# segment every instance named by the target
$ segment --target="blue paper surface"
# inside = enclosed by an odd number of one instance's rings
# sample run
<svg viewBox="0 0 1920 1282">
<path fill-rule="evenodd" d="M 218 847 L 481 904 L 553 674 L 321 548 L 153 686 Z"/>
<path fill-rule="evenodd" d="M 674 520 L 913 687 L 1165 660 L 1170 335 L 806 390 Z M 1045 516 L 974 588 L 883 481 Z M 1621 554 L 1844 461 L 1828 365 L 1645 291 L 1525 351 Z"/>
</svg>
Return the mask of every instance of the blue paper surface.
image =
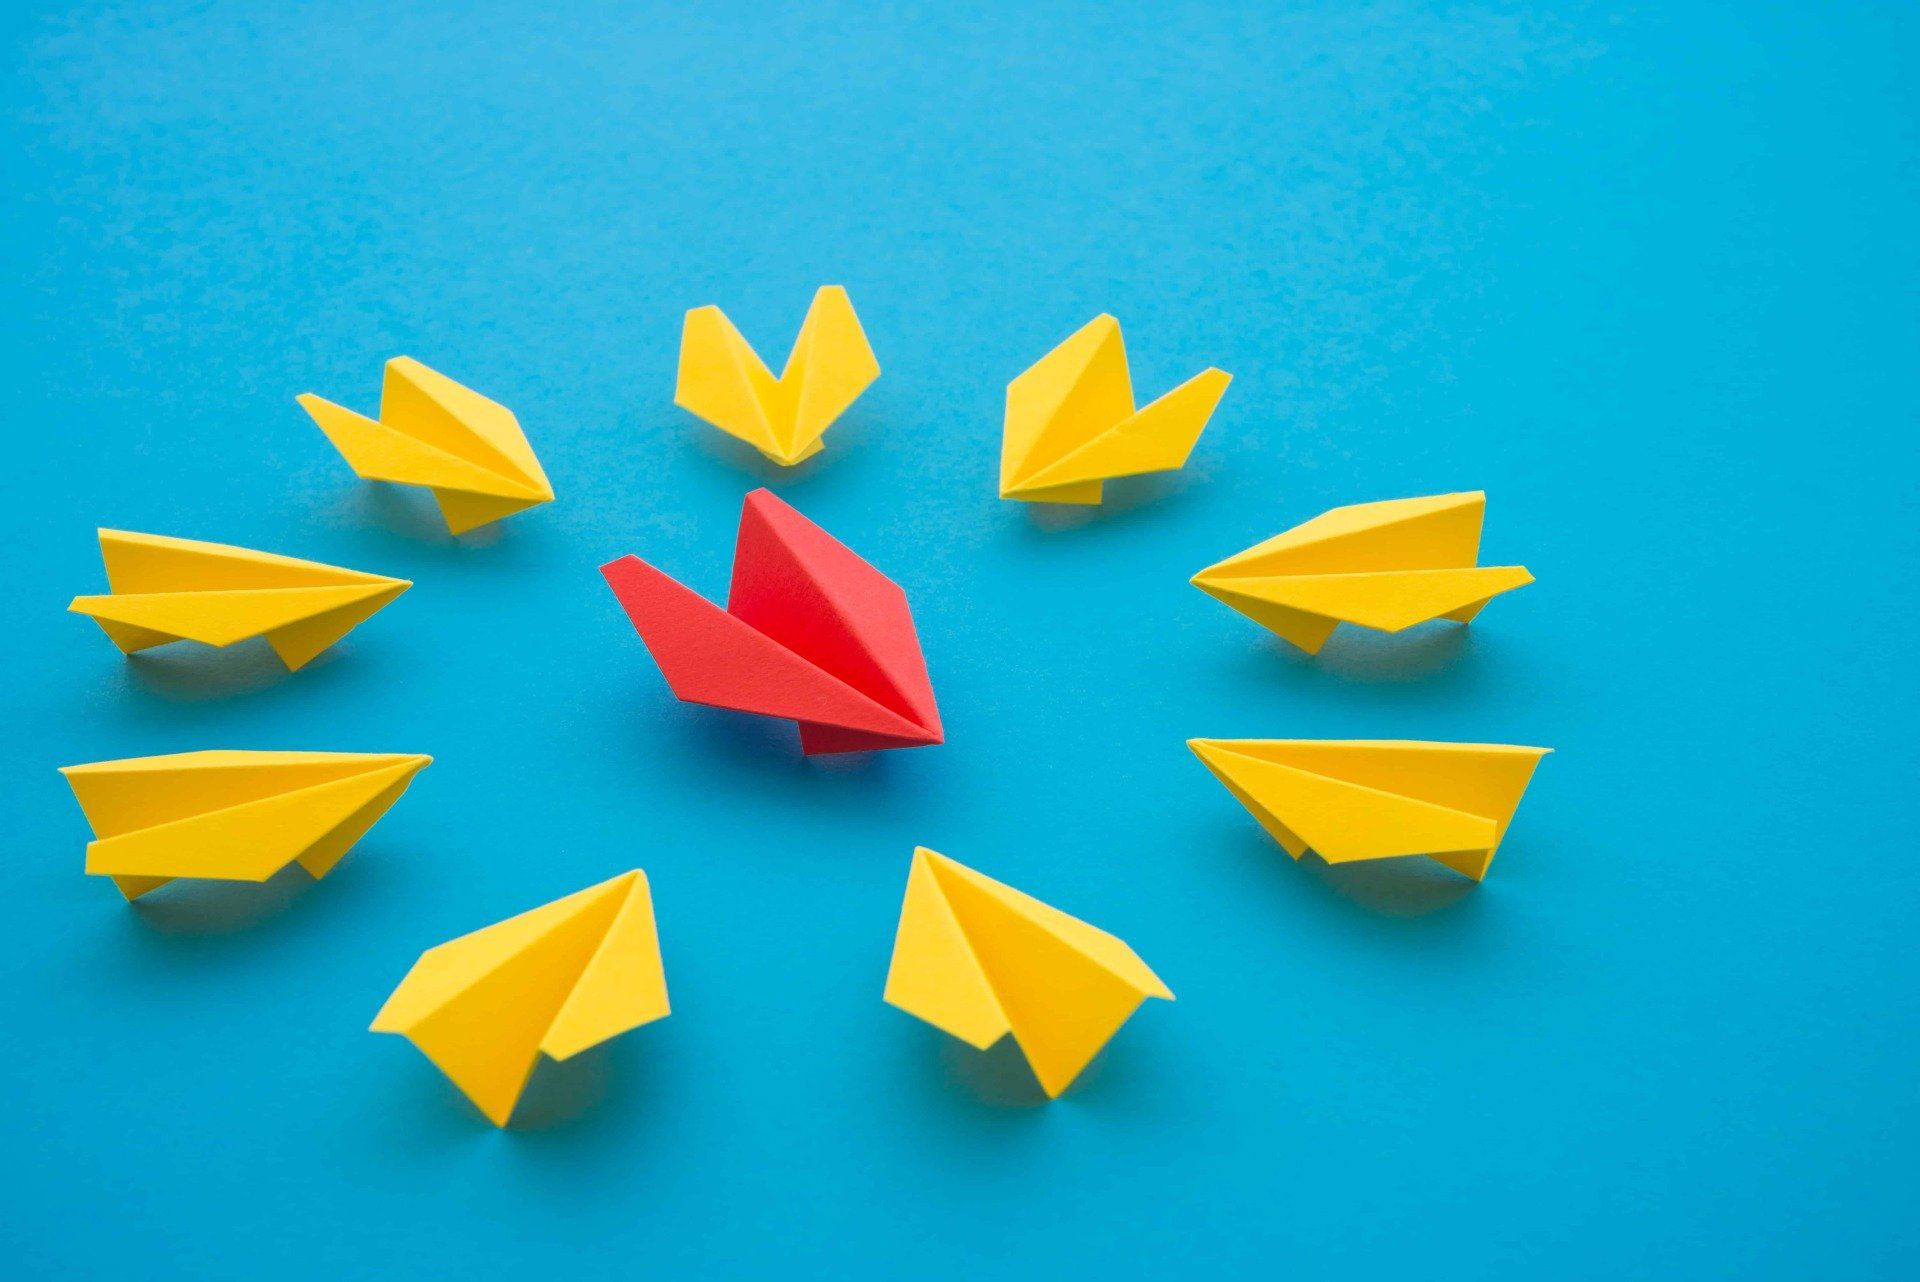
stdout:
<svg viewBox="0 0 1920 1282">
<path fill-rule="evenodd" d="M 0 929 L 9 1052 L 0 1062 L 0 1244 L 12 1276 L 187 1278 L 385 1276 L 1687 1278 L 1912 1277 L 1916 1270 L 1915 694 L 1915 13 L 1909 6 L 1293 5 L 762 7 L 203 3 L 49 7 L 11 20 L 3 95 L 7 210 L 4 772 L 11 807 Z M 911 597 L 950 741 L 868 759 L 802 761 L 792 727 L 673 703 L 595 567 L 635 551 L 712 596 L 723 594 L 740 497 L 764 482 L 895 578 Z M 638 864 L 651 876 L 675 1014 L 536 1080 L 515 1130 L 498 1133 L 409 1045 L 364 1027 L 421 949 Z M 1015 1054 L 978 1055 L 878 1000 L 911 848 L 927 844 L 1125 938 L 1180 996 L 1140 1011 L 1068 1097 L 1043 1106 Z M 80 870 L 87 829 L 55 766 L 207 747 L 431 752 L 437 763 L 325 882 L 166 889 L 135 907 Z M 1464 739 L 1554 746 L 1484 886 L 1413 868 L 1293 865 L 1186 751 L 1189 735 Z M 1539 576 L 1464 629 L 1341 635 L 1310 661 L 1187 585 L 1192 571 L 1336 504 L 1479 487 L 1491 495 L 1483 557 Z M 291 677 L 262 646 L 121 656 L 64 602 L 101 589 L 96 524 L 234 543 L 416 579 L 413 591 Z M 994 496 L 1004 384 L 1098 311 L 1119 316 L 1143 397 L 1213 363 L 1236 378 L 1184 473 L 1118 486 L 1097 513 L 1044 513 Z M 516 410 L 560 497 L 457 543 L 423 494 L 358 483 L 292 401 L 308 389 L 370 412 L 385 357 L 412 354 Z M 670 404 L 682 312 L 716 302 L 777 365 L 820 283 L 847 285 L 886 372 L 807 465 L 782 475 Z"/>
</svg>

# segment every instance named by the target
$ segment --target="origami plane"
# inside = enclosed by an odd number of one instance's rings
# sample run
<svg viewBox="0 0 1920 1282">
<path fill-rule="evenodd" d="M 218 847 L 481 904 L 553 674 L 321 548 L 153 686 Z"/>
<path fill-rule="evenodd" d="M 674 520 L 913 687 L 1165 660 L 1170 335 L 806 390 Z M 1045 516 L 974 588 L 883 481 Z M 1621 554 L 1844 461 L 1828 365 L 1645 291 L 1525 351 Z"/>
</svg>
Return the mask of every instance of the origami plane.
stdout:
<svg viewBox="0 0 1920 1282">
<path fill-rule="evenodd" d="M 1485 502 L 1482 491 L 1338 507 L 1197 573 L 1191 583 L 1310 654 L 1317 653 L 1341 621 L 1392 632 L 1438 618 L 1468 624 L 1492 597 L 1534 581 L 1525 567 L 1476 567 Z"/>
<path fill-rule="evenodd" d="M 404 356 L 386 362 L 378 422 L 309 392 L 296 398 L 353 469 L 363 479 L 430 487 L 453 534 L 459 534 L 554 498 L 550 484 L 511 410 Z"/>
<path fill-rule="evenodd" d="M 1048 1097 L 1059 1097 L 1146 998 L 1174 999 L 1160 979 L 1120 940 L 924 847 L 914 853 L 883 1000 L 984 1051 L 1011 1032 Z"/>
<path fill-rule="evenodd" d="M 1296 861 L 1310 848 L 1331 864 L 1423 854 L 1474 880 L 1483 879 L 1540 759 L 1551 750 L 1536 747 L 1391 741 L 1222 740 L 1193 739 L 1188 746 Z"/>
<path fill-rule="evenodd" d="M 817 292 L 778 380 L 717 305 L 691 309 L 685 317 L 675 402 L 712 425 L 752 445 L 774 462 L 791 467 L 822 449 L 822 434 L 879 375 L 881 371 L 844 287 L 824 285 Z"/>
<path fill-rule="evenodd" d="M 762 488 L 748 495 L 743 506 L 727 609 L 721 609 L 632 554 L 601 566 L 602 572 L 673 691 L 682 701 L 796 720 L 806 755 L 938 744 L 944 739 L 941 723 L 905 595 L 896 584 L 770 492 Z"/>
<path fill-rule="evenodd" d="M 1103 313 L 1010 383 L 1007 395 L 1000 482 L 1000 497 L 1035 502 L 1097 504 L 1103 500 L 1103 480 L 1177 468 L 1184 464 L 1232 377 L 1212 367 L 1136 411 L 1119 322 Z"/>
<path fill-rule="evenodd" d="M 423 953 L 375 1017 L 370 1030 L 404 1035 L 451 1079 L 495 1125 L 505 1127 L 541 1053 L 559 1061 L 670 1013 L 648 881 L 638 869 L 438 946 Z"/>
<path fill-rule="evenodd" d="M 68 610 L 91 617 L 123 652 L 131 653 L 182 639 L 220 647 L 263 636 L 289 669 L 296 670 L 408 589 L 411 582 L 227 545 L 105 529 L 98 532 L 111 595 L 75 597 Z"/>
<path fill-rule="evenodd" d="M 70 766 L 62 770 L 97 838 L 87 846 L 86 873 L 110 876 L 129 901 L 179 877 L 263 882 L 294 862 L 316 879 L 324 876 L 406 790 L 415 774 L 433 760 L 426 755 L 299 752 L 202 751 Z"/>
</svg>

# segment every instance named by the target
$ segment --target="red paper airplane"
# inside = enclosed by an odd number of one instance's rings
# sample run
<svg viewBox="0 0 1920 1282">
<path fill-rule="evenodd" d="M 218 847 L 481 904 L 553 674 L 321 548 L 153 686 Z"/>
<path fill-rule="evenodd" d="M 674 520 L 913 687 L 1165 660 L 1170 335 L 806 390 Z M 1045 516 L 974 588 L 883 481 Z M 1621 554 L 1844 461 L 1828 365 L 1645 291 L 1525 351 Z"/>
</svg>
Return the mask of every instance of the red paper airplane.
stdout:
<svg viewBox="0 0 1920 1282">
<path fill-rule="evenodd" d="M 765 488 L 746 496 L 739 528 L 728 605 L 725 611 L 634 555 L 601 566 L 604 575 L 676 696 L 683 701 L 796 720 L 806 755 L 939 744 L 944 733 L 904 592 L 876 569 Z"/>
</svg>

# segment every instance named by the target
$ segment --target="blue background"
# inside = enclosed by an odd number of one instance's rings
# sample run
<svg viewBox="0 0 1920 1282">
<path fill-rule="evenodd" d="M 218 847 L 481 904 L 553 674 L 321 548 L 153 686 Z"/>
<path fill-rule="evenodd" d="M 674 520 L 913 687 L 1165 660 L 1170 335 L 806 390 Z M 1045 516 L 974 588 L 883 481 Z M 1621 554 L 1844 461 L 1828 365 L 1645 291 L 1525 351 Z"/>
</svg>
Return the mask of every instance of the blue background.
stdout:
<svg viewBox="0 0 1920 1282">
<path fill-rule="evenodd" d="M 5 84 L 6 720 L 0 758 L 10 797 L 0 970 L 11 1034 L 0 1072 L 6 1262 L 30 1275 L 186 1277 L 496 1274 L 977 1278 L 1198 1274 L 1458 1278 L 1913 1276 L 1916 1267 L 1914 831 L 1916 12 L 1908 5 L 928 5 L 911 20 L 844 7 L 432 5 L 383 3 L 55 8 L 11 19 Z M 766 482 L 909 590 L 950 737 L 940 749 L 805 762 L 788 727 L 674 704 L 595 570 L 630 550 L 719 595 L 742 494 Z M 638 864 L 653 880 L 675 1015 L 537 1079 L 513 1131 L 496 1132 L 407 1044 L 364 1027 L 421 949 Z M 170 889 L 134 908 L 79 870 L 87 830 L 56 765 L 214 746 L 432 752 L 438 762 L 326 882 Z M 976 1054 L 878 1000 L 910 849 L 940 849 L 1127 938 L 1180 996 L 1142 1009 L 1067 1098 L 1042 1105 L 1016 1054 Z M 1293 865 L 1187 753 L 1193 735 L 1469 739 L 1554 746 L 1486 884 L 1415 868 Z M 1490 492 L 1484 556 L 1539 575 L 1471 628 L 1347 635 L 1310 661 L 1186 585 L 1191 571 L 1335 504 L 1472 487 Z M 239 543 L 414 578 L 413 592 L 292 677 L 260 646 L 123 658 L 64 602 L 101 588 L 97 524 Z M 1099 513 L 1033 511 L 994 494 L 1004 383 L 1099 310 L 1120 316 L 1143 394 L 1216 363 L 1237 378 L 1184 473 L 1120 487 Z M 456 542 L 422 494 L 359 484 L 292 402 L 305 389 L 371 410 L 384 358 L 412 353 L 515 409 L 560 499 Z M 808 465 L 780 475 L 670 404 L 682 312 L 715 301 L 777 362 L 819 283 L 848 285 L 886 372 Z"/>
</svg>

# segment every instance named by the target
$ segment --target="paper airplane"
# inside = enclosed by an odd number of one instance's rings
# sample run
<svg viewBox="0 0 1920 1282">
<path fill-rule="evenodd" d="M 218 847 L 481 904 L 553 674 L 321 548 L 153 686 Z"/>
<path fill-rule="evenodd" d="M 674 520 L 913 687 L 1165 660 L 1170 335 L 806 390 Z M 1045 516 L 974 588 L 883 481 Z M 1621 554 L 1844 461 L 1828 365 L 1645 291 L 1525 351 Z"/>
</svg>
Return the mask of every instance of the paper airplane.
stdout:
<svg viewBox="0 0 1920 1282">
<path fill-rule="evenodd" d="M 132 653 L 180 639 L 220 647 L 263 636 L 289 669 L 296 670 L 409 588 L 411 582 L 217 543 L 103 529 L 98 532 L 111 595 L 75 597 L 68 610 L 91 617 L 123 652 Z"/>
<path fill-rule="evenodd" d="M 1310 848 L 1329 864 L 1423 854 L 1477 881 L 1483 879 L 1537 765 L 1550 749 L 1500 745 L 1381 741 L 1231 740 L 1193 739 L 1188 746 L 1296 861 Z"/>
<path fill-rule="evenodd" d="M 559 1061 L 670 1013 L 648 881 L 638 869 L 438 946 L 423 953 L 377 1015 L 370 1030 L 404 1035 L 451 1079 L 495 1125 L 505 1127 L 541 1053 Z"/>
<path fill-rule="evenodd" d="M 1160 979 L 1120 940 L 924 847 L 915 850 L 883 1000 L 984 1051 L 1011 1032 L 1048 1096 L 1059 1097 L 1146 998 L 1174 999 Z"/>
<path fill-rule="evenodd" d="M 1002 498 L 1039 502 L 1097 504 L 1103 499 L 1103 480 L 1182 467 L 1232 377 L 1212 367 L 1136 411 L 1120 325 L 1114 317 L 1103 314 L 1072 335 L 1008 386 L 999 491 Z"/>
<path fill-rule="evenodd" d="M 778 380 L 717 305 L 691 309 L 685 317 L 675 402 L 712 425 L 752 445 L 774 462 L 791 467 L 822 449 L 822 434 L 880 374 L 880 369 L 844 287 L 824 285 L 817 292 Z"/>
<path fill-rule="evenodd" d="M 97 838 L 86 847 L 86 873 L 110 876 L 129 901 L 177 878 L 264 882 L 294 862 L 316 879 L 323 877 L 405 791 L 415 774 L 433 760 L 426 755 L 299 752 L 202 751 L 70 766 L 62 770 Z"/>
<path fill-rule="evenodd" d="M 378 422 L 309 392 L 296 398 L 353 469 L 363 479 L 430 487 L 453 534 L 459 534 L 554 498 L 550 484 L 511 410 L 404 355 L 386 362 Z"/>
<path fill-rule="evenodd" d="M 742 508 L 728 606 L 723 610 L 634 555 L 603 564 L 601 571 L 679 700 L 796 720 L 806 755 L 938 744 L 944 735 L 905 595 L 897 585 L 768 490 L 750 492 Z"/>
<path fill-rule="evenodd" d="M 1393 633 L 1436 618 L 1468 624 L 1492 597 L 1534 581 L 1532 574 L 1520 566 L 1476 566 L 1485 501 L 1482 491 L 1338 507 L 1197 573 L 1190 582 L 1310 654 L 1317 653 L 1341 621 Z"/>
</svg>

